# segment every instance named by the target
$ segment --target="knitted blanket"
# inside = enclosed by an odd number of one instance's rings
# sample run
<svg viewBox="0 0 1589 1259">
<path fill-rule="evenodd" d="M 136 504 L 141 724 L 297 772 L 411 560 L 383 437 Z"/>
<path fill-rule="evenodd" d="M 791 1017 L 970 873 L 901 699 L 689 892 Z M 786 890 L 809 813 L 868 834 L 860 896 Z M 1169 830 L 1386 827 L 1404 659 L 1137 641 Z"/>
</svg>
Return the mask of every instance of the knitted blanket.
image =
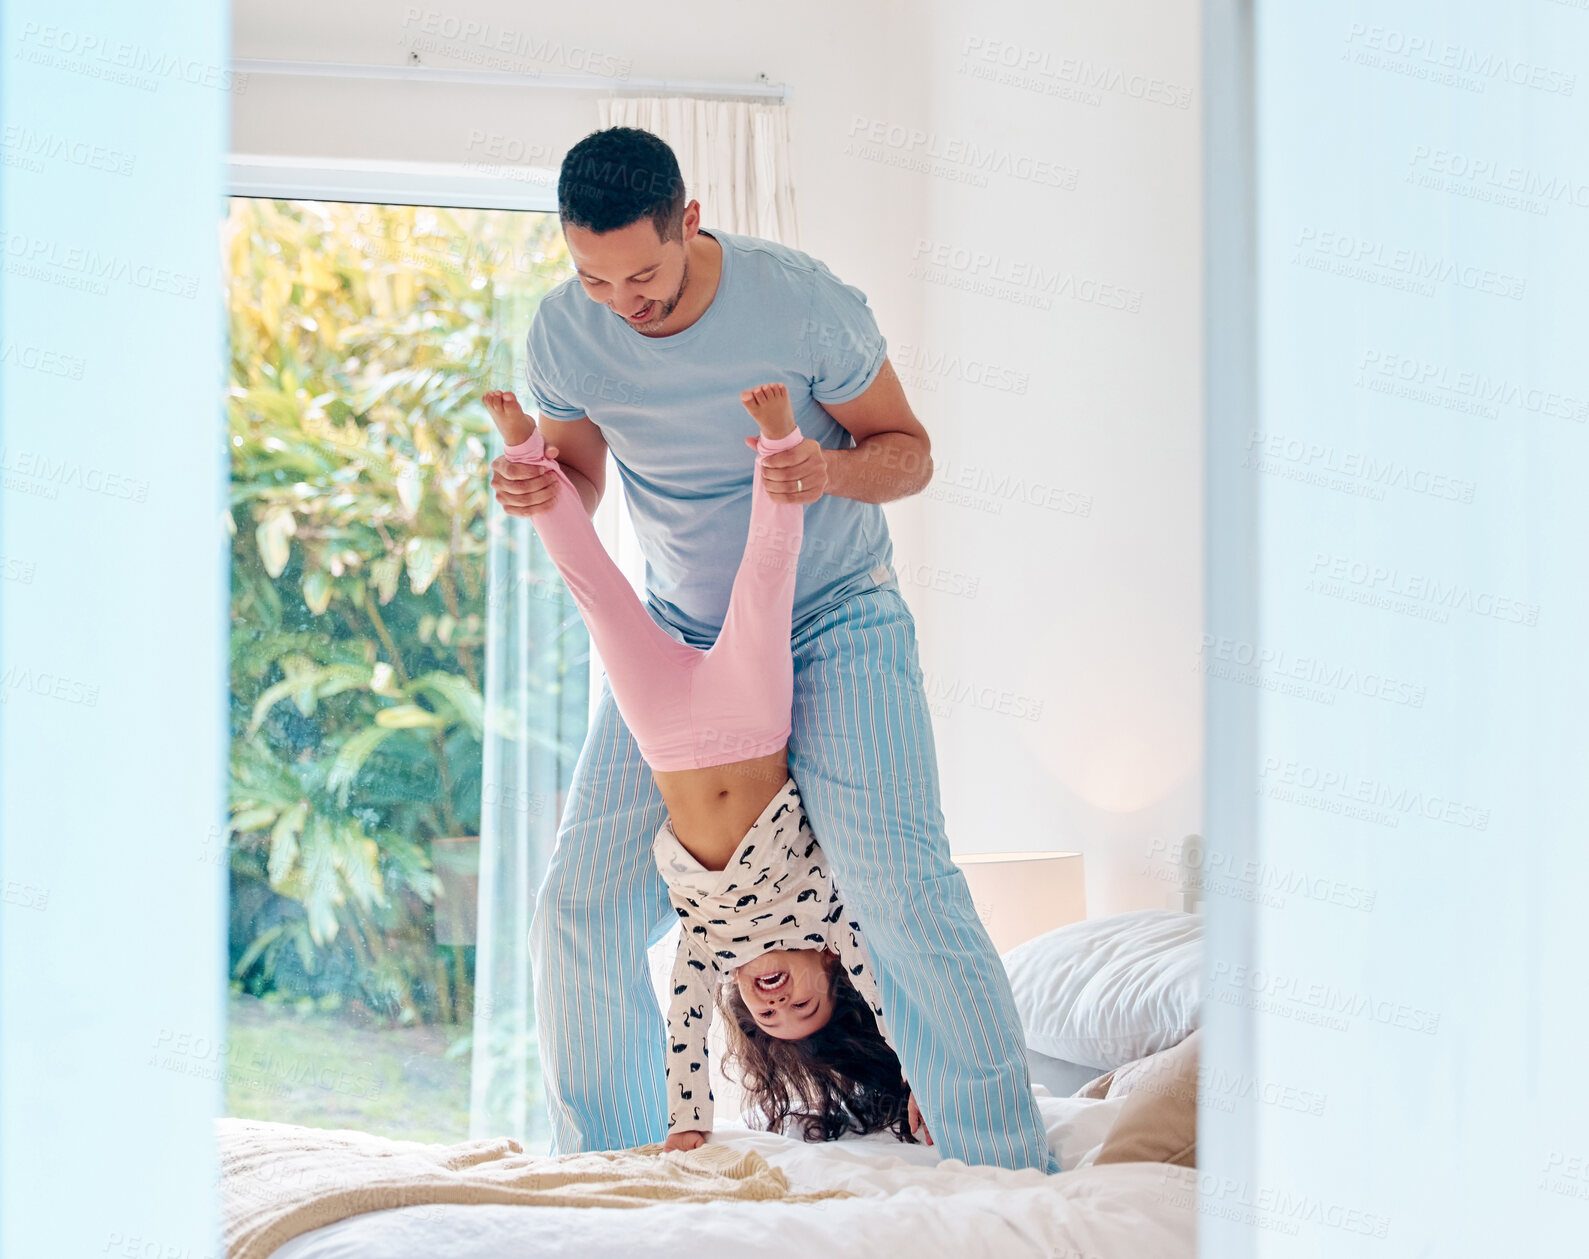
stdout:
<svg viewBox="0 0 1589 1259">
<path fill-rule="evenodd" d="M 659 1144 L 621 1151 L 554 1156 L 527 1155 L 517 1141 L 505 1138 L 438 1145 L 384 1138 L 350 1130 L 324 1130 L 281 1123 L 225 1118 L 216 1121 L 220 1161 L 223 1234 L 227 1259 L 264 1259 L 293 1237 L 360 1213 L 431 1204 L 485 1204 L 635 1208 L 666 1202 L 757 1201 L 805 1202 L 853 1196 L 838 1190 L 809 1194 L 791 1194 L 785 1175 L 756 1153 L 723 1144 L 708 1144 L 692 1151 L 664 1154 Z"/>
</svg>

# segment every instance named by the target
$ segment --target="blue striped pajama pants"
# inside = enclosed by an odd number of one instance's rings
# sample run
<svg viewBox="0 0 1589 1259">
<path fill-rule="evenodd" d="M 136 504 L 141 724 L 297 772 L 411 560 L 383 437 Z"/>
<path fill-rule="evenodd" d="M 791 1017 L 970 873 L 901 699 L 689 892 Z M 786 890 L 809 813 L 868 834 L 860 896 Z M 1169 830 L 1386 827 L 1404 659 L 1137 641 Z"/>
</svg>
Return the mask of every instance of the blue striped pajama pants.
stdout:
<svg viewBox="0 0 1589 1259">
<path fill-rule="evenodd" d="M 790 768 L 843 896 L 860 922 L 879 977 L 880 996 L 909 1082 L 940 1152 L 971 1163 L 1057 1171 L 1031 1089 L 1021 1029 L 1005 972 L 950 855 L 940 807 L 935 752 L 912 615 L 893 580 L 796 623 L 793 636 L 794 682 Z M 645 953 L 676 921 L 652 855 L 652 841 L 667 813 L 653 780 L 605 685 L 576 766 L 556 845 L 538 898 L 530 936 L 538 1041 L 556 1152 L 629 1148 L 665 1138 L 664 1026 Z"/>
</svg>

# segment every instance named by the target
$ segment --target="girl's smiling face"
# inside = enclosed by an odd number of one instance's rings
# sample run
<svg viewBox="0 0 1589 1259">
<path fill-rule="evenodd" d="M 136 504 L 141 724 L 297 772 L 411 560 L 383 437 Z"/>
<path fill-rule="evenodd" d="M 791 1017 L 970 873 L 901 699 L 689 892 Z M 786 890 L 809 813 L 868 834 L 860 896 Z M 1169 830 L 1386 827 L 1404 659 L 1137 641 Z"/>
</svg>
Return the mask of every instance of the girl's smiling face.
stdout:
<svg viewBox="0 0 1589 1259">
<path fill-rule="evenodd" d="M 833 1007 L 831 966 L 837 962 L 837 956 L 826 950 L 773 950 L 737 968 L 733 977 L 744 1003 L 759 1027 L 770 1036 L 784 1040 L 799 1040 L 824 1027 L 832 1016 Z"/>
</svg>

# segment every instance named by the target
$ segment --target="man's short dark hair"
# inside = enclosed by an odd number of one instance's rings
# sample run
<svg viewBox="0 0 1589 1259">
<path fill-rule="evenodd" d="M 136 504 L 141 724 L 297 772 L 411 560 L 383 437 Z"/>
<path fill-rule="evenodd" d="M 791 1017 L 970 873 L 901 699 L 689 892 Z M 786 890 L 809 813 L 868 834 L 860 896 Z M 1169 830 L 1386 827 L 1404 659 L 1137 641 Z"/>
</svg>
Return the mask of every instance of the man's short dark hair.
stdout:
<svg viewBox="0 0 1589 1259">
<path fill-rule="evenodd" d="M 558 185 L 559 214 L 564 228 L 571 225 L 600 234 L 623 228 L 645 217 L 651 220 L 661 241 L 681 239 L 685 189 L 675 154 L 665 141 L 646 130 L 629 127 L 614 127 L 588 134 L 567 153 L 561 167 Z"/>
</svg>

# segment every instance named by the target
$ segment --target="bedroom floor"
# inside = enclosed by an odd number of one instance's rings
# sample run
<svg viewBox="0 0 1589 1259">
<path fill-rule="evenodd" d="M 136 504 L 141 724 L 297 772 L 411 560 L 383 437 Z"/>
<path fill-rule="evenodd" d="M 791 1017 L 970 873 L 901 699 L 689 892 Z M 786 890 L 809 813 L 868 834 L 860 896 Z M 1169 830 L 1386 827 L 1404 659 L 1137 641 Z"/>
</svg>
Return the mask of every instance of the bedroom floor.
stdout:
<svg viewBox="0 0 1589 1259">
<path fill-rule="evenodd" d="M 380 1028 L 344 1015 L 269 1004 L 234 992 L 229 1000 L 227 1044 L 224 1060 L 227 1115 L 329 1128 L 351 1127 L 388 1137 L 429 1142 L 457 1142 L 468 1138 L 470 1056 L 466 1051 L 448 1059 L 447 1050 L 467 1029 L 440 1026 Z"/>
</svg>

